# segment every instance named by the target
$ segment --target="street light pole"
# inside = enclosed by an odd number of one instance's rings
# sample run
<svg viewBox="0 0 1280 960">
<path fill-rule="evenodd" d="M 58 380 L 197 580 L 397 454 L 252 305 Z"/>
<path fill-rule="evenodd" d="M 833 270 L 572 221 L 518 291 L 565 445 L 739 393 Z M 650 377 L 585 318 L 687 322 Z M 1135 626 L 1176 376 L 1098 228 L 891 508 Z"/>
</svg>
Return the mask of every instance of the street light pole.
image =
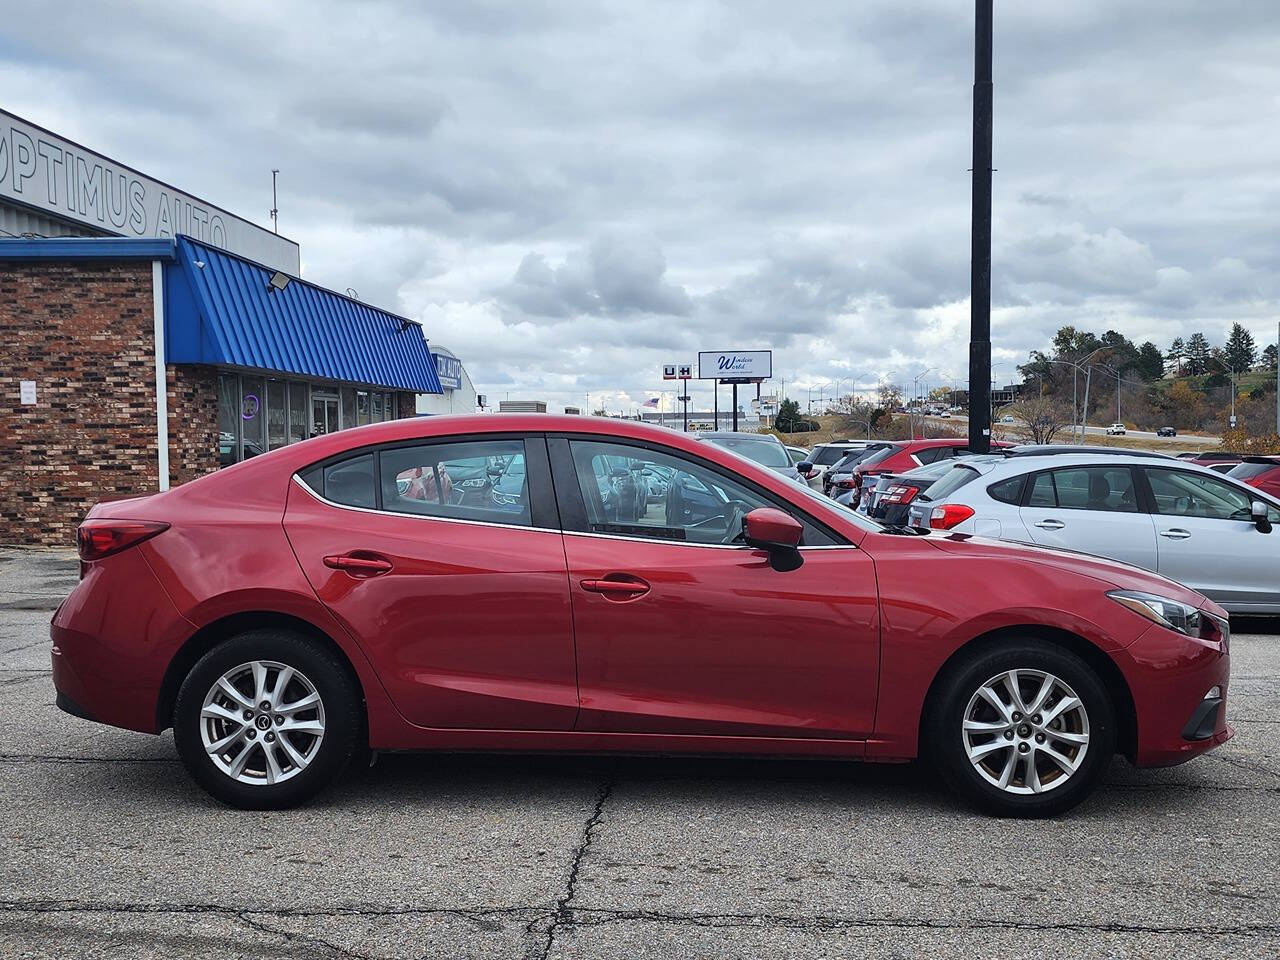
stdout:
<svg viewBox="0 0 1280 960">
<path fill-rule="evenodd" d="M 969 408 L 969 449 L 979 453 L 990 453 L 991 412 L 990 381 L 991 357 L 990 328 L 992 187 L 993 76 L 992 72 L 993 0 L 975 0 L 975 57 L 973 95 L 971 232 L 971 316 L 969 374 L 970 387 Z"/>
</svg>

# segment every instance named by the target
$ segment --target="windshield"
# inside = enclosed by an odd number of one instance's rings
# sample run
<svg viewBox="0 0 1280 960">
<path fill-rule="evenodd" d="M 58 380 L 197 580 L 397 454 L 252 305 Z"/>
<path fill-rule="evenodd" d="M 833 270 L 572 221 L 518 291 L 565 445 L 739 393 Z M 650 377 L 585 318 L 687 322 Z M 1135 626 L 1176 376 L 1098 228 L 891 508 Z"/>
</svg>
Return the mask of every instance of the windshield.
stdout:
<svg viewBox="0 0 1280 960">
<path fill-rule="evenodd" d="M 784 447 L 779 443 L 758 439 L 718 437 L 709 438 L 709 442 L 767 467 L 788 467 L 792 465 Z"/>
<path fill-rule="evenodd" d="M 1236 479 L 1245 480 L 1252 478 L 1276 469 L 1280 468 L 1280 463 L 1255 463 L 1243 462 L 1232 468 L 1227 475 Z"/>
<path fill-rule="evenodd" d="M 946 498 L 956 490 L 980 476 L 979 471 L 972 467 L 962 464 L 953 464 L 951 468 L 938 479 L 919 494 L 918 499 L 925 501 L 934 501 Z"/>
<path fill-rule="evenodd" d="M 871 455 L 859 461 L 859 465 L 865 465 L 870 466 L 882 462 L 890 457 L 897 452 L 898 447 L 887 447 L 882 449 L 874 451 Z"/>
<path fill-rule="evenodd" d="M 815 451 L 812 462 L 821 466 L 830 466 L 838 462 L 842 457 L 853 452 L 858 452 L 846 447 L 822 446 Z"/>
</svg>

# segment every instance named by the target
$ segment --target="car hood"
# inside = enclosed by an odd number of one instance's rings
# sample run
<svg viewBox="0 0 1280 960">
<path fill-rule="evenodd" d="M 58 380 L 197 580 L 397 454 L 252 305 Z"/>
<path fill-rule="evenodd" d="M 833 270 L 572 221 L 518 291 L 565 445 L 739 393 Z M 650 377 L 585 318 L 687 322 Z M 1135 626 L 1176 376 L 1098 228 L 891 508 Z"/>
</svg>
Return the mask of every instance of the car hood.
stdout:
<svg viewBox="0 0 1280 960">
<path fill-rule="evenodd" d="M 1159 595 L 1210 611 L 1223 618 L 1228 616 L 1227 612 L 1195 590 L 1163 576 L 1123 562 L 1058 548 L 977 537 L 965 534 L 954 533 L 940 536 L 931 534 L 926 541 L 943 552 L 961 554 L 971 557 L 987 557 L 1009 559 L 1053 567 L 1068 573 L 1087 576 L 1121 589 L 1139 590 Z"/>
</svg>

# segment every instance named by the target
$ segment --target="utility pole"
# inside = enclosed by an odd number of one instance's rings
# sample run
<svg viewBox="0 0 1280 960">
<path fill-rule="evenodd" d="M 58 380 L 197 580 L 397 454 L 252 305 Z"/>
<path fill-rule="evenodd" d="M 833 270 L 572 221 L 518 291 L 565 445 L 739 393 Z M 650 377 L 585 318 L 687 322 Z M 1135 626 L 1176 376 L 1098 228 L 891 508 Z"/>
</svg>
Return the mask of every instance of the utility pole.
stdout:
<svg viewBox="0 0 1280 960">
<path fill-rule="evenodd" d="M 993 81 L 992 69 L 993 0 L 975 0 L 975 61 L 973 95 L 971 247 L 971 319 L 969 373 L 969 450 L 981 453 L 990 453 L 991 407 L 990 381 L 991 377 L 990 309 L 991 279 L 992 173 Z"/>
<path fill-rule="evenodd" d="M 270 212 L 270 216 L 273 222 L 273 232 L 278 233 L 278 212 L 277 189 L 277 177 L 280 169 L 274 168 L 272 170 L 273 207 Z"/>
</svg>

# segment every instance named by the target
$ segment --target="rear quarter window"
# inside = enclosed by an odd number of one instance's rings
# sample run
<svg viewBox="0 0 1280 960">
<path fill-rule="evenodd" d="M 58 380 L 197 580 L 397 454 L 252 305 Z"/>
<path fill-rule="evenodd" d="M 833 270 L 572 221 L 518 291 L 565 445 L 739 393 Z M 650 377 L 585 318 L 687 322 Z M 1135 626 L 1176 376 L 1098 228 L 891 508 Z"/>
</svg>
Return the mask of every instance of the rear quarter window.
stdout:
<svg viewBox="0 0 1280 960">
<path fill-rule="evenodd" d="M 1026 480 L 1026 474 L 994 483 L 987 487 L 987 494 L 999 502 L 1016 505 L 1021 501 Z"/>
</svg>

